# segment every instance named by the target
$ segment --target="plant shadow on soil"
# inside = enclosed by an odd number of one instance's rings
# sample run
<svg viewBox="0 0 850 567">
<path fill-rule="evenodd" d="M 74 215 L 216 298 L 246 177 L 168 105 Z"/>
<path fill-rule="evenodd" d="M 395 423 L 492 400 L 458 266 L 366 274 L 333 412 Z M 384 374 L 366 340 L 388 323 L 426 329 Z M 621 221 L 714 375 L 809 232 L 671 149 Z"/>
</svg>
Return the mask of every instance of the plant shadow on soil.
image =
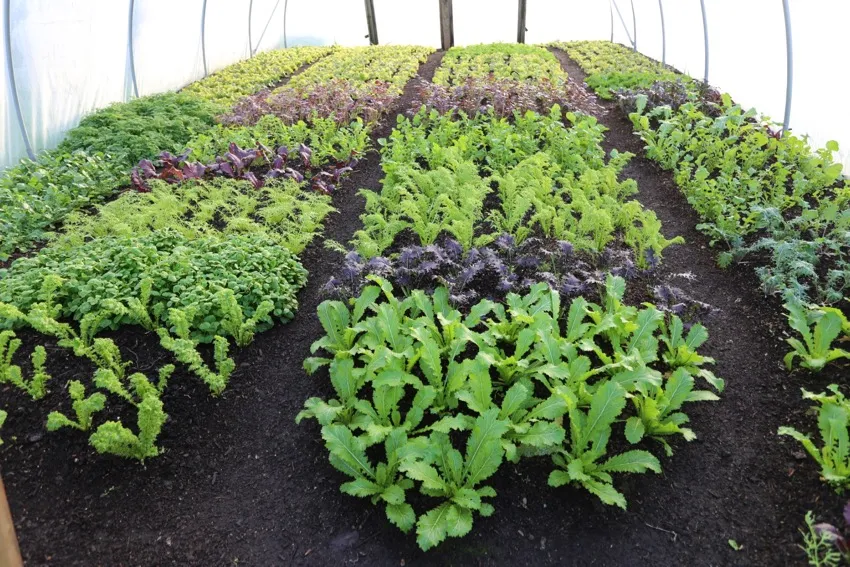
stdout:
<svg viewBox="0 0 850 567">
<path fill-rule="evenodd" d="M 581 489 L 547 487 L 550 462 L 545 458 L 504 465 L 491 482 L 498 493 L 492 518 L 476 518 L 472 532 L 463 539 L 451 539 L 426 555 L 417 549 L 414 536 L 401 534 L 371 502 L 339 493 L 343 476 L 331 467 L 315 422 L 295 426 L 294 419 L 307 397 L 332 395 L 326 372 L 307 377 L 301 366 L 312 342 L 323 333 L 314 311 L 323 298 L 320 290 L 342 260 L 316 239 L 300 257 L 311 275 L 294 321 L 258 335 L 253 345 L 236 353 L 237 369 L 225 394 L 216 400 L 196 378 L 176 373 L 164 399 L 170 417 L 159 443 L 167 452 L 143 465 L 95 454 L 81 433 L 43 433 L 47 412 L 68 405 L 59 383 L 92 370 L 81 360 L 52 348 L 47 352 L 54 390 L 43 403 L 34 404 L 8 388 L 0 389 L 1 405 L 9 411 L 0 462 L 23 554 L 28 565 L 314 565 L 337 564 L 398 565 L 572 564 L 577 565 L 802 565 L 798 531 L 806 510 L 814 508 L 829 521 L 840 513 L 840 499 L 818 481 L 816 465 L 775 434 L 780 424 L 812 428 L 798 387 L 819 388 L 838 375 L 817 378 L 787 373 L 781 365 L 785 325 L 778 304 L 763 298 L 749 266 L 720 271 L 705 238 L 694 229 L 698 220 L 668 174 L 641 156 L 641 146 L 619 109 L 608 103 L 606 147 L 637 154 L 623 174 L 638 181 L 640 201 L 660 217 L 667 236 L 684 235 L 687 244 L 669 248 L 656 275 L 629 283 L 634 299 L 650 286 L 665 280 L 721 310 L 707 325 L 711 337 L 704 350 L 719 361 L 714 371 L 728 382 L 720 402 L 697 404 L 689 410 L 698 439 L 691 443 L 676 440 L 674 457 L 662 459 L 662 475 L 623 476 L 616 484 L 630 502 L 628 512 L 608 507 Z M 380 189 L 380 156 L 372 150 L 333 198 L 338 212 L 328 217 L 324 237 L 346 243 L 357 228 L 364 205 L 357 188 Z M 113 335 L 129 360 L 141 360 L 150 374 L 170 360 L 152 333 L 126 328 Z M 435 53 L 420 69 L 420 75 L 430 81 L 443 53 Z M 585 75 L 561 52 L 555 51 L 567 71 L 581 82 Z M 410 81 L 395 110 L 408 109 L 415 94 Z M 387 137 L 396 120 L 392 112 L 372 136 Z M 729 548 L 728 538 L 744 545 L 739 553 Z"/>
</svg>

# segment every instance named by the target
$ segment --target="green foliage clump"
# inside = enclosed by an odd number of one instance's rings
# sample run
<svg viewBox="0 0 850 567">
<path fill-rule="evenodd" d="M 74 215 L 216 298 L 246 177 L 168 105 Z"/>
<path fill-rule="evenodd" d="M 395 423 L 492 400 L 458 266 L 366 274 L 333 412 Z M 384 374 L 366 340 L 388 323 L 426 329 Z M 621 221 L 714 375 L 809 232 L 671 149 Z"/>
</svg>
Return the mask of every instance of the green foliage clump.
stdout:
<svg viewBox="0 0 850 567">
<path fill-rule="evenodd" d="M 304 65 L 309 64 L 331 53 L 335 49 L 331 47 L 309 46 L 276 50 L 260 53 L 248 59 L 229 66 L 187 86 L 182 92 L 192 97 L 210 102 L 220 106 L 230 106 L 240 98 L 254 93 L 271 86 L 276 82 L 291 75 Z"/>
<path fill-rule="evenodd" d="M 793 349 L 784 358 L 786 366 L 790 371 L 796 358 L 801 358 L 800 366 L 811 371 L 821 371 L 828 363 L 841 359 L 850 359 L 850 351 L 833 346 L 833 342 L 842 335 L 841 341 L 850 341 L 850 320 L 837 308 L 821 307 L 808 308 L 794 299 L 784 305 L 787 311 L 789 324 L 800 336 L 801 340 L 795 337 L 786 340 Z"/>
<path fill-rule="evenodd" d="M 392 245 L 397 234 L 410 227 L 423 245 L 431 244 L 441 232 L 451 235 L 466 248 L 487 243 L 503 233 L 510 233 L 518 243 L 533 235 L 571 242 L 579 251 L 600 254 L 609 244 L 621 243 L 635 251 L 639 268 L 649 268 L 667 246 L 683 240 L 664 238 L 658 218 L 629 197 L 638 191 L 633 180 L 619 181 L 619 175 L 632 155 L 613 152 L 608 160 L 601 146 L 604 128 L 592 117 L 567 113 L 571 127 L 563 125 L 560 108 L 555 106 L 547 116 L 531 112 L 508 119 L 482 112 L 474 117 L 445 115 L 423 109 L 411 118 L 400 118 L 382 153 L 382 166 L 386 174 L 381 192 L 362 191 L 367 200 L 364 228 L 355 235 L 354 245 L 363 257 L 377 256 Z M 498 187 L 498 202 L 485 217 L 482 207 L 492 185 Z"/>
<path fill-rule="evenodd" d="M 434 50 L 428 47 L 410 46 L 388 46 L 345 47 L 335 50 L 333 54 L 319 61 L 301 73 L 293 77 L 284 88 L 302 88 L 327 83 L 333 80 L 342 80 L 354 83 L 371 83 L 378 82 L 387 83 L 396 94 L 400 94 L 408 81 L 418 70 L 420 63 L 425 61 Z"/>
<path fill-rule="evenodd" d="M 330 161 L 346 162 L 352 155 L 362 155 L 369 147 L 369 130 L 361 120 L 356 120 L 347 125 L 339 125 L 331 118 L 314 117 L 308 124 L 301 120 L 289 126 L 276 116 L 266 115 L 259 119 L 256 124 L 249 126 L 230 126 L 218 125 L 194 137 L 185 146 L 191 149 L 189 160 L 205 163 L 213 163 L 216 157 L 226 154 L 229 150 L 229 145 L 233 143 L 242 148 L 255 148 L 261 144 L 269 148 L 276 149 L 282 146 L 294 151 L 302 144 L 307 145 L 312 151 L 311 162 L 312 166 L 320 166 Z"/>
<path fill-rule="evenodd" d="M 101 390 L 86 397 L 85 386 L 78 380 L 69 381 L 68 389 L 75 418 L 70 418 L 56 410 L 48 414 L 47 429 L 52 432 L 65 427 L 87 432 L 92 428 L 94 416 L 105 409 L 107 398 L 104 391 L 127 402 L 136 409 L 138 434 L 134 433 L 122 424 L 121 419 L 105 421 L 89 436 L 89 443 L 100 453 L 141 460 L 159 455 L 161 451 L 155 443 L 167 418 L 160 398 L 170 376 L 175 369 L 173 365 L 167 365 L 160 370 L 157 385 L 152 384 L 144 374 L 136 373 L 125 380 L 131 385 L 129 390 L 123 376 L 117 375 L 111 370 L 100 368 L 96 371 L 93 380 L 94 385 Z"/>
<path fill-rule="evenodd" d="M 380 194 L 370 190 L 361 190 L 360 194 L 366 198 L 366 211 L 362 217 L 364 228 L 355 233 L 354 240 L 358 252 L 365 257 L 377 256 L 392 245 L 397 235 L 408 227 L 417 235 L 422 245 L 432 244 L 441 233 L 451 234 L 460 243 L 468 248 L 472 246 L 475 225 L 483 216 L 482 212 L 484 199 L 490 191 L 486 182 L 478 175 L 477 168 L 472 162 L 463 162 L 449 168 L 441 167 L 427 172 L 418 167 L 398 168 L 395 172 L 395 183 L 385 183 Z"/>
<path fill-rule="evenodd" d="M 779 427 L 778 435 L 789 436 L 801 443 L 806 452 L 821 466 L 821 478 L 839 492 L 843 492 L 850 484 L 850 403 L 840 391 L 838 385 L 833 384 L 828 387 L 828 393 L 815 394 L 804 389 L 802 398 L 816 402 L 818 430 L 821 438 L 822 446 L 818 447 L 811 437 L 791 427 Z"/>
<path fill-rule="evenodd" d="M 193 136 L 210 128 L 215 124 L 215 117 L 221 107 L 184 94 L 166 93 L 139 98 L 126 103 L 117 103 L 95 112 L 83 119 L 77 127 L 69 131 L 57 150 L 67 152 L 84 150 L 90 153 L 101 152 L 110 154 L 127 169 L 134 166 L 142 159 L 149 159 L 164 151 L 175 153 L 182 151 Z"/>
<path fill-rule="evenodd" d="M 50 291 L 53 302 L 58 306 L 56 317 L 82 321 L 88 313 L 109 313 L 99 321 L 95 331 L 105 328 L 114 329 L 125 323 L 139 323 L 138 310 L 148 313 L 155 326 L 161 326 L 171 308 L 181 309 L 191 314 L 191 337 L 202 342 L 210 342 L 220 331 L 228 315 L 220 291 L 227 289 L 232 290 L 245 316 L 251 318 L 264 301 L 271 301 L 274 309 L 255 327 L 260 331 L 268 329 L 275 319 L 289 321 L 297 308 L 296 292 L 306 283 L 306 271 L 291 253 L 278 245 L 277 240 L 261 234 L 235 235 L 225 239 L 210 237 L 189 239 L 170 229 L 139 237 L 126 236 L 98 238 L 73 249 L 46 248 L 33 258 L 19 259 L 7 270 L 0 271 L 0 301 L 25 312 L 46 298 L 41 283 L 49 276 L 57 277 L 60 284 Z M 119 311 L 115 304 L 125 306 L 127 311 Z M 131 309 L 139 303 L 143 304 L 143 309 Z"/>
<path fill-rule="evenodd" d="M 554 55 L 543 47 L 521 44 L 494 43 L 451 48 L 444 56 L 434 76 L 434 83 L 441 85 L 455 85 L 462 84 L 469 79 L 492 77 L 496 79 L 508 79 L 520 81 L 537 81 L 546 80 L 560 87 L 566 83 L 567 77 Z"/>
<path fill-rule="evenodd" d="M 588 76 L 586 82 L 602 99 L 614 99 L 614 91 L 625 89 L 648 88 L 660 81 L 674 81 L 683 77 L 666 66 L 624 46 L 606 41 L 575 41 L 573 42 L 556 42 L 551 45 L 565 51 L 582 67 Z"/>
<path fill-rule="evenodd" d="M 249 181 L 226 178 L 216 178 L 211 180 L 193 180 L 174 185 L 158 180 L 149 180 L 150 193 L 127 192 L 111 202 L 100 207 L 95 214 L 80 212 L 68 215 L 62 233 L 54 237 L 51 248 L 74 249 L 90 239 L 111 236 L 141 236 L 164 230 L 173 230 L 188 239 L 216 236 L 263 234 L 295 254 L 300 253 L 323 228 L 324 218 L 334 210 L 329 196 L 316 192 L 304 190 L 300 184 L 292 180 L 273 180 L 256 190 Z"/>
<path fill-rule="evenodd" d="M 847 549 L 846 539 L 836 527 L 826 523 L 816 523 L 816 517 L 812 511 L 807 511 L 805 518 L 805 529 L 799 530 L 803 538 L 803 544 L 799 546 L 806 554 L 808 565 L 812 567 L 838 567 L 850 563 L 850 554 Z"/>
<path fill-rule="evenodd" d="M 112 158 L 101 153 L 90 154 L 79 151 L 71 153 L 58 150 L 43 153 L 35 160 L 23 159 L 19 164 L 4 171 L 0 179 L 0 262 L 16 251 L 27 251 L 36 242 L 45 240 L 50 229 L 70 212 L 98 203 L 114 193 L 125 173 L 124 166 L 115 162 Z"/>
<path fill-rule="evenodd" d="M 559 293 L 539 283 L 526 295 L 509 294 L 504 305 L 485 300 L 474 306 L 466 317 L 450 306 L 447 289 L 439 287 L 431 297 L 417 289 L 404 299 L 396 296 L 390 284 L 372 275 L 373 281 L 350 306 L 336 300 L 321 303 L 317 313 L 326 334 L 312 345 L 311 351 L 324 350 L 329 356 L 306 359 L 305 368 L 312 373 L 327 365 L 334 392 L 333 399 L 310 398 L 296 420 L 311 418 L 320 422 L 331 465 L 348 477 L 340 491 L 384 506 L 388 519 L 406 533 L 415 527 L 420 548 L 428 550 L 449 537 L 461 537 L 471 531 L 474 515 L 491 516 L 495 490 L 485 482 L 505 463 L 547 456 L 554 464 L 548 483 L 554 487 L 569 484 L 587 489 L 606 503 L 626 508 L 625 496 L 614 487 L 615 474 L 660 472 L 660 462 L 646 447 L 646 439 L 658 440 L 668 455 L 673 453 L 668 441 L 674 434 L 689 440 L 695 436 L 682 409 L 686 403 L 719 399 L 712 391 L 694 389 L 699 378 L 720 391 L 724 383 L 703 366 L 713 361 L 694 352 L 707 337 L 705 329 L 697 326 L 684 338 L 682 321 L 647 305 L 641 309 L 624 305 L 625 281 L 609 276 L 602 305 L 596 305 L 577 297 L 562 316 Z M 624 432 L 624 439 L 613 448 L 608 441 Z M 423 497 L 408 498 L 416 489 Z"/>
<path fill-rule="evenodd" d="M 69 427 L 83 431 L 87 431 L 91 428 L 93 415 L 105 409 L 106 395 L 98 391 L 86 397 L 85 387 L 79 380 L 71 380 L 68 385 L 68 390 L 72 403 L 75 419 L 72 419 L 57 411 L 52 412 L 48 415 L 47 426 L 48 431 L 55 431 L 64 427 Z"/>
</svg>

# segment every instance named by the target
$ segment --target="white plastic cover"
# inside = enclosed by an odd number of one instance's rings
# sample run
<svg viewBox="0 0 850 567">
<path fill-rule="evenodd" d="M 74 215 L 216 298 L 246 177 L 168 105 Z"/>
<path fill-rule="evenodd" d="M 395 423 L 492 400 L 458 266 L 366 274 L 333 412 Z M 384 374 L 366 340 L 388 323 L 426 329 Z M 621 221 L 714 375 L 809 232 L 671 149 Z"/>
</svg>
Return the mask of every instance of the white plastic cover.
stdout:
<svg viewBox="0 0 850 567">
<path fill-rule="evenodd" d="M 517 0 L 488 0 L 484 3 L 480 0 L 453 0 L 453 20 L 455 44 L 461 46 L 483 43 L 506 42 L 516 42 L 517 32 L 518 4 Z"/>
<path fill-rule="evenodd" d="M 328 45 L 337 44 L 345 46 L 360 46 L 369 44 L 365 5 L 364 0 L 288 0 L 287 29 L 288 45 Z M 376 7 L 376 22 L 380 22 L 381 18 Z M 406 19 L 403 28 L 411 25 Z M 378 38 L 382 39 L 379 31 Z"/>
<path fill-rule="evenodd" d="M 85 114 L 116 101 L 132 99 L 128 42 L 129 0 L 11 0 L 12 56 L 25 125 L 35 151 L 54 147 Z M 534 44 L 557 40 L 611 39 L 629 46 L 635 38 L 638 50 L 660 61 L 664 55 L 660 7 L 664 10 L 667 63 L 697 78 L 704 77 L 704 40 L 700 0 L 527 0 L 527 41 Z M 208 72 L 213 72 L 257 52 L 284 46 L 284 16 L 288 45 L 322 44 L 368 45 L 364 0 L 252 0 L 221 0 L 207 0 L 206 51 Z M 846 26 L 850 18 L 850 3 L 839 0 L 790 0 L 794 43 L 794 82 L 791 128 L 799 134 L 807 134 L 817 148 L 834 139 L 841 143 L 840 158 L 850 172 L 850 114 L 842 106 L 843 94 L 850 90 L 850 73 L 843 62 L 849 48 Z M 785 111 L 785 28 L 781 0 L 705 0 L 709 34 L 709 81 L 746 106 L 754 106 L 779 123 Z M 140 95 L 177 89 L 204 75 L 200 28 L 203 0 L 136 0 L 133 31 L 136 73 Z M 440 45 L 438 0 L 374 0 L 379 42 L 383 44 Z M 455 36 L 457 45 L 516 40 L 518 0 L 453 0 Z M 5 64 L 5 31 L 0 24 L 0 47 L 4 72 L 0 74 L 0 166 L 8 166 L 27 154 L 12 102 L 8 69 Z M 0 1 L 0 21 L 5 21 L 4 4 Z M 249 47 L 249 7 L 253 45 Z"/>
<path fill-rule="evenodd" d="M 35 153 L 57 146 L 67 130 L 75 126 L 85 114 L 114 102 L 130 100 L 135 97 L 130 64 L 129 35 L 130 0 L 10 0 L 12 59 L 24 123 Z M 138 91 L 141 96 L 177 89 L 204 76 L 201 28 L 204 0 L 135 0 L 133 17 L 133 48 Z M 208 0 L 206 15 L 206 50 L 208 72 L 213 72 L 249 56 L 249 11 L 251 15 L 251 37 L 255 52 L 283 47 L 284 0 L 253 0 L 253 8 L 250 0 Z M 5 26 L 0 25 L 0 47 L 4 72 L 0 74 L 0 88 L 4 94 L 0 99 L 0 167 L 11 165 L 27 153 L 12 101 L 9 71 L 5 63 Z M 5 22 L 5 5 L 0 1 L 0 22 Z"/>
<path fill-rule="evenodd" d="M 545 43 L 562 40 L 591 40 L 610 39 L 609 8 L 609 0 L 564 0 L 557 2 L 551 2 L 536 0 L 529 0 L 527 4 L 526 17 L 526 43 Z"/>
<path fill-rule="evenodd" d="M 745 107 L 754 107 L 780 125 L 784 119 L 786 92 L 786 53 L 785 24 L 782 0 L 705 0 L 709 45 L 708 81 L 730 95 Z M 850 3 L 833 0 L 789 0 L 792 25 L 794 73 L 790 128 L 799 135 L 807 135 L 814 148 L 821 148 L 830 140 L 838 140 L 841 150 L 835 157 L 845 165 L 845 174 L 850 173 L 850 112 L 845 111 L 838 102 L 850 86 L 850 74 L 840 58 L 850 50 L 846 27 L 850 17 Z M 699 0 L 610 0 L 619 9 L 623 22 L 614 8 L 613 36 L 615 41 L 631 47 L 629 36 L 636 38 L 638 51 L 661 61 L 665 53 L 661 24 L 661 8 L 663 8 L 666 37 L 666 63 L 700 80 L 705 74 L 703 19 Z"/>
<path fill-rule="evenodd" d="M 379 42 L 383 44 L 408 45 L 420 45 L 441 48 L 441 40 L 439 14 L 439 4 L 437 0 L 374 0 Z M 401 26 L 399 22 L 416 22 L 416 25 Z"/>
</svg>

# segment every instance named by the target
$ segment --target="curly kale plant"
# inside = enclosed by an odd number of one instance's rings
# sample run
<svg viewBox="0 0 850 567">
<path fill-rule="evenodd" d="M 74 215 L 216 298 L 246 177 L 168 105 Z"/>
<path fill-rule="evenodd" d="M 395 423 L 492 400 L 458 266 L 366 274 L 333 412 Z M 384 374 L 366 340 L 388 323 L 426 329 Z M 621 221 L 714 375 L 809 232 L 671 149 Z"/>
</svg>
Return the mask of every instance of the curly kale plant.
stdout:
<svg viewBox="0 0 850 567">
<path fill-rule="evenodd" d="M 43 346 L 36 346 L 32 353 L 31 358 L 33 370 L 32 378 L 24 379 L 20 366 L 12 364 L 12 358 L 21 345 L 21 340 L 16 337 L 14 332 L 8 330 L 0 331 L 0 384 L 9 383 L 25 392 L 35 400 L 43 398 L 47 393 L 46 384 L 52 377 L 45 371 L 46 351 Z"/>
<path fill-rule="evenodd" d="M 431 296 L 419 289 L 399 298 L 388 281 L 372 276 L 373 283 L 348 304 L 328 300 L 318 307 L 318 316 L 327 335 L 313 343 L 312 352 L 324 351 L 326 356 L 306 359 L 305 367 L 311 374 L 327 366 L 334 391 L 333 399 L 310 398 L 296 420 L 310 418 L 319 421 L 331 464 L 347 478 L 340 490 L 382 506 L 389 520 L 405 532 L 415 528 L 420 548 L 428 550 L 449 537 L 461 537 L 471 530 L 475 515 L 491 516 L 495 491 L 487 482 L 506 460 L 515 463 L 530 458 L 549 456 L 555 466 L 549 478 L 550 486 L 570 485 L 583 488 L 607 503 L 626 508 L 625 496 L 615 488 L 616 474 L 660 472 L 660 462 L 648 449 L 647 438 L 659 440 L 669 455 L 671 436 L 694 439 L 682 407 L 687 403 L 718 399 L 712 391 L 694 389 L 697 378 L 721 391 L 724 383 L 703 366 L 713 361 L 695 352 L 705 337 L 704 329 L 695 329 L 683 340 L 681 321 L 648 305 L 640 309 L 622 304 L 626 284 L 620 277 L 608 277 L 601 305 L 576 297 L 563 314 L 559 294 L 543 283 L 534 285 L 527 295 L 507 294 L 504 305 L 483 300 L 471 307 L 467 316 L 451 306 L 448 289 L 440 286 Z M 613 435 L 622 436 L 622 421 L 627 421 L 623 442 L 608 444 Z"/>
<path fill-rule="evenodd" d="M 101 390 L 86 397 L 85 387 L 80 381 L 72 380 L 68 388 L 75 420 L 57 411 L 48 414 L 47 429 L 53 431 L 66 427 L 88 432 L 93 427 L 93 416 L 104 409 L 107 399 L 105 392 L 122 399 L 136 408 L 138 434 L 124 426 L 120 419 L 103 422 L 90 436 L 89 441 L 98 452 L 141 460 L 161 454 L 155 443 L 167 418 L 160 398 L 169 377 L 174 370 L 174 365 L 167 365 L 160 370 L 158 383 L 153 385 L 144 374 L 136 373 L 127 378 L 130 390 L 123 379 L 110 370 L 101 368 L 96 371 L 93 380 L 94 385 Z"/>
<path fill-rule="evenodd" d="M 77 127 L 69 131 L 59 147 L 60 151 L 71 152 L 78 150 L 109 153 L 128 169 L 143 159 L 149 159 L 163 151 L 180 152 L 191 137 L 212 127 L 215 123 L 215 116 L 219 110 L 218 106 L 184 94 L 167 93 L 139 98 L 126 103 L 117 103 L 97 111 L 83 119 Z"/>
</svg>

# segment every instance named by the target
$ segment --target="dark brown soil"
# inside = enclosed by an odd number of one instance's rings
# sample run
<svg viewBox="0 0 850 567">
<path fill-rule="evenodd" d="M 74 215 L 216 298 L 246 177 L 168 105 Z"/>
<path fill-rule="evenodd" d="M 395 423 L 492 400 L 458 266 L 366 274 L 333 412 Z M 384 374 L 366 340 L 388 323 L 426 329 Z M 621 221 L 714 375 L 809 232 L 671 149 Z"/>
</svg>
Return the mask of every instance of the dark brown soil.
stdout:
<svg viewBox="0 0 850 567">
<path fill-rule="evenodd" d="M 795 456 L 799 448 L 775 435 L 779 425 L 805 423 L 798 388 L 811 379 L 786 373 L 781 366 L 783 322 L 776 305 L 760 296 L 754 275 L 747 269 L 718 270 L 705 239 L 693 229 L 698 221 L 668 175 L 640 156 L 640 144 L 617 109 L 609 105 L 607 146 L 638 154 L 624 173 L 640 183 L 639 200 L 658 214 L 668 236 L 683 235 L 688 244 L 669 249 L 657 276 L 721 310 L 708 326 L 712 336 L 704 350 L 719 361 L 715 371 L 728 382 L 722 402 L 696 404 L 690 412 L 698 441 L 676 443 L 676 455 L 663 461 L 664 474 L 631 477 L 618 484 L 630 503 L 628 512 L 603 505 L 595 497 L 576 489 L 546 487 L 547 460 L 504 466 L 495 478 L 495 515 L 476 519 L 472 534 L 425 554 L 417 549 L 414 537 L 401 534 L 370 501 L 340 494 L 341 475 L 331 468 L 315 422 L 295 426 L 294 419 L 307 397 L 331 395 L 325 374 L 308 378 L 301 366 L 311 343 L 323 333 L 314 311 L 322 298 L 320 288 L 334 272 L 341 258 L 315 241 L 301 256 L 311 280 L 300 296 L 300 308 L 294 321 L 262 334 L 237 356 L 238 370 L 222 398 L 212 399 L 193 377 L 176 375 L 164 401 L 170 417 L 160 443 L 168 452 L 144 465 L 94 454 L 80 433 L 42 433 L 46 413 L 65 402 L 58 383 L 90 370 L 73 358 L 54 357 L 50 363 L 57 380 L 47 403 L 34 404 L 7 389 L 0 388 L 0 405 L 9 411 L 0 460 L 23 554 L 28 565 L 457 565 L 801 565 L 797 531 L 806 510 L 814 507 L 831 519 L 839 510 L 840 501 L 820 483 L 813 463 Z M 379 189 L 382 174 L 377 153 L 371 151 L 333 199 L 339 212 L 328 219 L 325 237 L 345 243 L 357 228 L 364 203 L 357 188 Z M 126 328 L 115 335 L 127 356 L 153 369 L 167 360 L 152 335 Z M 419 71 L 429 81 L 442 55 L 435 53 Z M 373 137 L 386 137 L 396 119 L 392 113 Z M 410 83 L 396 109 L 408 108 L 413 94 Z M 574 64 L 559 54 L 573 78 L 584 79 Z M 729 538 L 744 546 L 740 553 L 730 549 Z"/>
</svg>

